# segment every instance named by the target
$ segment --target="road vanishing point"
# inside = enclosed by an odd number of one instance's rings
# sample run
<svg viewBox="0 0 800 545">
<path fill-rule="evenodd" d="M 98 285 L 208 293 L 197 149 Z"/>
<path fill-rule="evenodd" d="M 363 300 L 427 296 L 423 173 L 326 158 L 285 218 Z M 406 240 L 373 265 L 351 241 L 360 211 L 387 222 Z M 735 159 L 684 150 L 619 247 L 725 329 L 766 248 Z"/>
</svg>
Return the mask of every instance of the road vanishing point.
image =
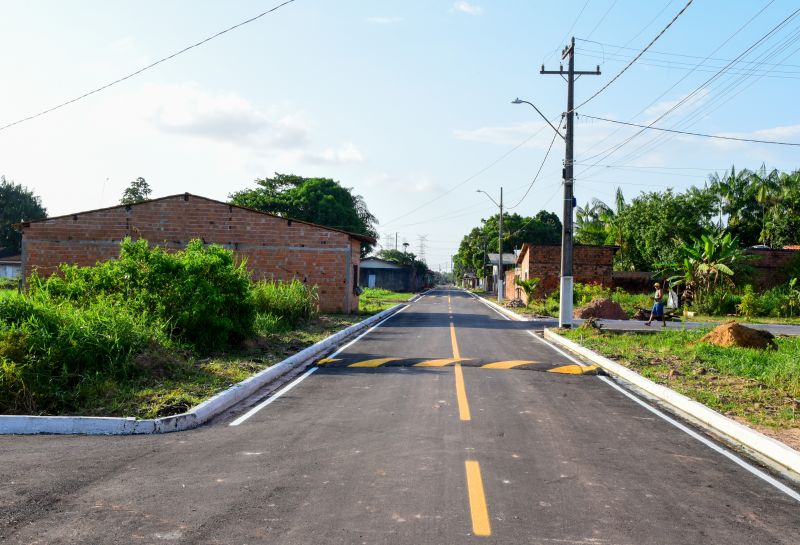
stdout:
<svg viewBox="0 0 800 545">
<path fill-rule="evenodd" d="M 194 431 L 152 436 L 8 436 L 0 438 L 0 544 L 118 543 L 267 544 L 426 544 L 645 545 L 652 544 L 797 545 L 800 541 L 800 507 L 795 485 L 748 461 L 620 387 L 610 378 L 583 374 L 579 364 L 544 341 L 531 323 L 510 321 L 467 292 L 440 287 L 419 299 L 266 397 L 237 408 Z"/>
</svg>

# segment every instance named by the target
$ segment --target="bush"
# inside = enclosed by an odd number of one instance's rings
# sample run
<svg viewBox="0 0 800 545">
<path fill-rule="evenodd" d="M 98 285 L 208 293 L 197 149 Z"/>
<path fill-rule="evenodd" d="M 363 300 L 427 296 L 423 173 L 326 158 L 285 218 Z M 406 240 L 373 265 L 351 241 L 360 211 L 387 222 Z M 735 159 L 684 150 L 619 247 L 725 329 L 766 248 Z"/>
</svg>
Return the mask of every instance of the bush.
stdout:
<svg viewBox="0 0 800 545">
<path fill-rule="evenodd" d="M 251 334 L 255 315 L 250 290 L 250 282 L 244 263 L 236 264 L 233 253 L 217 245 L 204 246 L 200 240 L 192 240 L 184 250 L 172 253 L 157 246 L 151 249 L 146 241 L 125 239 L 121 245 L 119 259 L 102 262 L 92 267 L 61 265 L 62 276 L 54 275 L 45 280 L 33 274 L 29 280 L 31 298 L 57 303 L 68 302 L 81 308 L 89 308 L 101 301 L 105 304 L 127 309 L 157 324 L 169 334 L 202 350 L 207 350 L 240 340 Z"/>
<path fill-rule="evenodd" d="M 101 300 L 81 309 L 68 304 L 54 305 L 47 301 L 31 299 L 15 294 L 0 300 L 0 399 L 0 413 L 27 412 L 58 412 L 81 394 L 82 385 L 99 377 L 124 379 L 137 374 L 139 370 L 133 363 L 133 357 L 155 338 L 153 333 L 142 318 L 120 307 Z"/>
<path fill-rule="evenodd" d="M 284 282 L 264 281 L 254 284 L 252 288 L 252 298 L 256 309 L 259 314 L 269 314 L 292 326 L 298 325 L 301 321 L 310 319 L 317 315 L 319 302 L 317 286 L 308 286 L 296 279 L 290 282 Z"/>
<path fill-rule="evenodd" d="M 712 315 L 726 315 L 736 313 L 737 307 L 741 301 L 741 297 L 733 293 L 726 287 L 720 286 L 703 295 L 702 299 L 696 300 L 692 306 L 692 310 L 701 314 Z"/>
</svg>

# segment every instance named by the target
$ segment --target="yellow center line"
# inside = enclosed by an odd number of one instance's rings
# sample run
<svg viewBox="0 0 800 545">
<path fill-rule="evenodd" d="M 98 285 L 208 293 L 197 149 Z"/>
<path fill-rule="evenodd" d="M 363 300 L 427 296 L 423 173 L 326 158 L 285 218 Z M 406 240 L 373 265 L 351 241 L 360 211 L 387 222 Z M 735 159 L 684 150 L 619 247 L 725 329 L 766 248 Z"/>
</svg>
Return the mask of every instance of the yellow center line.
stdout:
<svg viewBox="0 0 800 545">
<path fill-rule="evenodd" d="M 491 535 L 491 528 L 481 475 L 480 466 L 478 462 L 473 460 L 466 460 L 465 463 L 467 484 L 473 531 L 474 535 L 485 537 Z"/>
<path fill-rule="evenodd" d="M 457 341 L 454 324 L 451 321 L 450 325 L 451 343 L 452 344 L 453 358 L 457 359 L 461 359 L 458 346 Z"/>
<path fill-rule="evenodd" d="M 458 404 L 460 420 L 463 421 L 471 421 L 471 415 L 465 389 L 462 369 L 460 363 L 456 363 L 454 366 L 457 400 Z"/>
</svg>

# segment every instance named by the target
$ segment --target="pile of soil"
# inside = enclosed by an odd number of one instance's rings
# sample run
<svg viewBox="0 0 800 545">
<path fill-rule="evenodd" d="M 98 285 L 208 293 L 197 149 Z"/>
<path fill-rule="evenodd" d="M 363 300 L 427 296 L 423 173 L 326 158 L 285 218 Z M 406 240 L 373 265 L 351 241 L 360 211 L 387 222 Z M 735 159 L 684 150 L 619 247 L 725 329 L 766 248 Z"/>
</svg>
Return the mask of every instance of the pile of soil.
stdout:
<svg viewBox="0 0 800 545">
<path fill-rule="evenodd" d="M 766 349 L 777 349 L 777 345 L 774 341 L 774 335 L 766 331 L 758 330 L 746 327 L 734 321 L 730 321 L 722 324 L 700 339 L 699 342 L 705 342 L 723 347 L 736 347 Z"/>
<path fill-rule="evenodd" d="M 609 298 L 595 298 L 589 303 L 575 310 L 573 314 L 575 318 L 584 319 L 593 318 L 626 320 L 630 319 L 620 305 Z"/>
</svg>

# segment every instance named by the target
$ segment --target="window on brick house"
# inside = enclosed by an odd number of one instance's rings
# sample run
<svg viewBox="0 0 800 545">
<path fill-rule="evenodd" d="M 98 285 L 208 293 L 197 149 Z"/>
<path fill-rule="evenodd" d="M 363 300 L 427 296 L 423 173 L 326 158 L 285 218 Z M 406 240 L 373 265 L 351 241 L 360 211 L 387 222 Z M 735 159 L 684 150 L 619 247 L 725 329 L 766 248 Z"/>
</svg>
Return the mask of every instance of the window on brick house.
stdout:
<svg viewBox="0 0 800 545">
<path fill-rule="evenodd" d="M 353 292 L 354 294 L 359 295 L 360 292 L 358 284 L 359 278 L 358 274 L 359 270 L 359 269 L 358 265 L 353 265 L 353 273 L 352 280 Z"/>
</svg>

